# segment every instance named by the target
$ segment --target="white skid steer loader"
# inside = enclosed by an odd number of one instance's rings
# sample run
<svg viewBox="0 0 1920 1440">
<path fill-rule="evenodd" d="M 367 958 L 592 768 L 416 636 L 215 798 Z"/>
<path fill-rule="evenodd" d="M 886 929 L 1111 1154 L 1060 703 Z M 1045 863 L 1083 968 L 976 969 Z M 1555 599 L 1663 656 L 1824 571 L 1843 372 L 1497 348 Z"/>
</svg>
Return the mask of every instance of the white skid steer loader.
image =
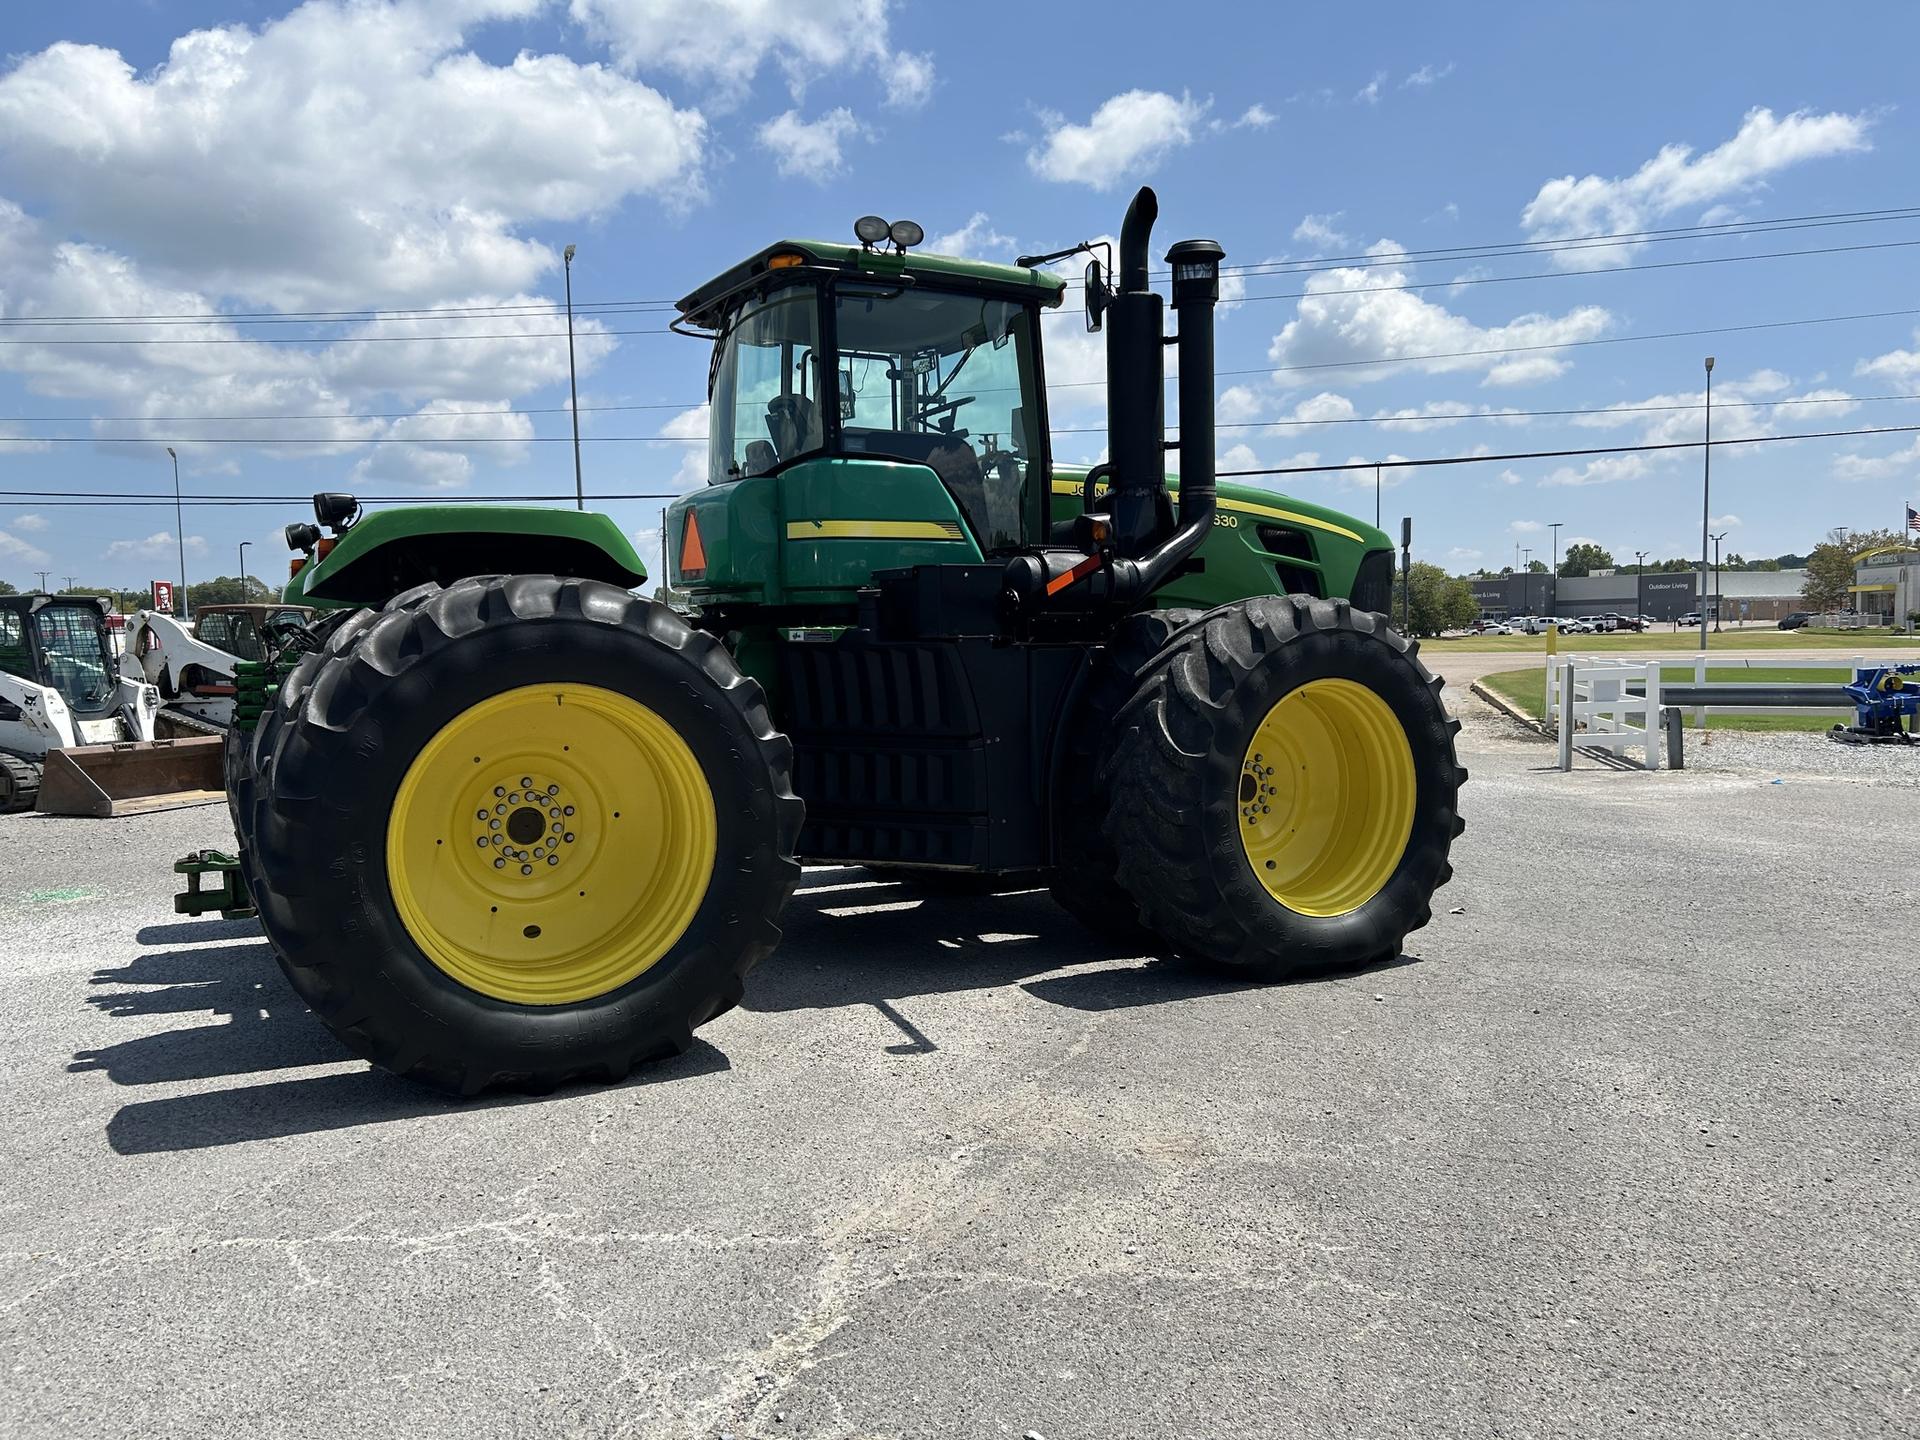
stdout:
<svg viewBox="0 0 1920 1440">
<path fill-rule="evenodd" d="M 157 688 L 119 673 L 105 623 L 106 602 L 92 596 L 0 596 L 0 811 L 37 809 L 58 814 L 109 816 L 219 801 L 224 790 L 219 737 L 155 740 L 160 698 Z"/>
</svg>

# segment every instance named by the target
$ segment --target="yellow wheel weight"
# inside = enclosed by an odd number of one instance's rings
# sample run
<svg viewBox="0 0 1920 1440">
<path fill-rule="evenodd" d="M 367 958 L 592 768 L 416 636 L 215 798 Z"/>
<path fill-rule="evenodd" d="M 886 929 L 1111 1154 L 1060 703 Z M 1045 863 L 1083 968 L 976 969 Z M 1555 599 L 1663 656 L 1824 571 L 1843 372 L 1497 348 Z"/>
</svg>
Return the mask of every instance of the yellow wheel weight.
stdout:
<svg viewBox="0 0 1920 1440">
<path fill-rule="evenodd" d="M 1256 727 L 1243 759 L 1237 796 L 1239 837 L 1249 866 L 1275 901 L 1299 914 L 1324 917 L 1350 913 L 1378 894 L 1396 870 L 1411 835 L 1417 783 L 1411 749 L 1400 721 L 1380 695 L 1353 680 L 1323 679 L 1306 682 L 1280 699 Z"/>
<path fill-rule="evenodd" d="M 505 691 L 455 716 L 423 748 L 409 767 L 394 798 L 387 832 L 386 871 L 396 910 L 415 944 L 448 976 L 484 996 L 525 1006 L 575 1004 L 619 989 L 656 964 L 685 933 L 706 893 L 718 850 L 715 802 L 703 769 L 682 737 L 654 711 L 625 695 L 594 686 L 550 683 Z"/>
</svg>

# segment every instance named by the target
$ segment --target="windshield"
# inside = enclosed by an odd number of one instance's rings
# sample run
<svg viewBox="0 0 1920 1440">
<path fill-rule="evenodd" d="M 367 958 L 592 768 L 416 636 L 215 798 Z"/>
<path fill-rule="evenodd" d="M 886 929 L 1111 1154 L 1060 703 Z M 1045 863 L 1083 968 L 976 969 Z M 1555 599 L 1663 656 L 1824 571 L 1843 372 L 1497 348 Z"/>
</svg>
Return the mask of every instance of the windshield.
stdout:
<svg viewBox="0 0 1920 1440">
<path fill-rule="evenodd" d="M 36 641 L 44 662 L 45 681 L 59 692 L 75 715 L 97 714 L 112 708 L 116 687 L 105 635 L 98 612 L 91 607 L 49 604 L 34 613 L 33 620 Z"/>
<path fill-rule="evenodd" d="M 1028 485 L 1044 479 L 1031 312 L 1024 304 L 956 293 L 843 285 L 835 291 L 842 451 L 915 461 L 932 467 L 954 496 L 985 552 L 1023 544 L 1023 516 L 1036 511 Z"/>
<path fill-rule="evenodd" d="M 780 464 L 823 447 L 822 419 L 819 404 L 817 291 L 801 285 L 742 307 L 720 341 L 715 360 L 709 428 L 709 481 L 714 484 L 770 472 Z"/>
</svg>

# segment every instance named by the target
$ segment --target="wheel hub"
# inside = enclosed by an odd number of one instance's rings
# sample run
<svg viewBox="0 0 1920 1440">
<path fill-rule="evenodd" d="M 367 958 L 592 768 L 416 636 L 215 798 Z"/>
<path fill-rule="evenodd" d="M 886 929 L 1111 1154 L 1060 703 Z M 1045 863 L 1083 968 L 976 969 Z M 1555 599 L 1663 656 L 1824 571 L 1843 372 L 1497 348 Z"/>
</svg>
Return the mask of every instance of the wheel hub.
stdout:
<svg viewBox="0 0 1920 1440">
<path fill-rule="evenodd" d="M 580 833 L 576 792 L 555 776 L 522 772 L 504 775 L 489 787 L 483 779 L 476 790 L 479 800 L 473 811 L 472 837 L 479 865 L 506 876 L 524 878 L 559 868 L 579 855 Z"/>
</svg>

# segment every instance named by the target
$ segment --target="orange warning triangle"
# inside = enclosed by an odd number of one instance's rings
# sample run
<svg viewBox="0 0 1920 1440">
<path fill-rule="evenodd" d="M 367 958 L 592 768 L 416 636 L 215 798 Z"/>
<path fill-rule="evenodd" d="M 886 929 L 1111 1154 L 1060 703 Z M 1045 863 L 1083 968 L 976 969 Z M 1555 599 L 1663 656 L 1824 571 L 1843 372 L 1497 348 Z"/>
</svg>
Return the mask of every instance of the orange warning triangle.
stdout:
<svg viewBox="0 0 1920 1440">
<path fill-rule="evenodd" d="M 706 557 L 698 526 L 696 513 L 689 509 L 686 518 L 679 558 L 679 568 L 683 576 L 703 573 L 706 567 Z"/>
</svg>

